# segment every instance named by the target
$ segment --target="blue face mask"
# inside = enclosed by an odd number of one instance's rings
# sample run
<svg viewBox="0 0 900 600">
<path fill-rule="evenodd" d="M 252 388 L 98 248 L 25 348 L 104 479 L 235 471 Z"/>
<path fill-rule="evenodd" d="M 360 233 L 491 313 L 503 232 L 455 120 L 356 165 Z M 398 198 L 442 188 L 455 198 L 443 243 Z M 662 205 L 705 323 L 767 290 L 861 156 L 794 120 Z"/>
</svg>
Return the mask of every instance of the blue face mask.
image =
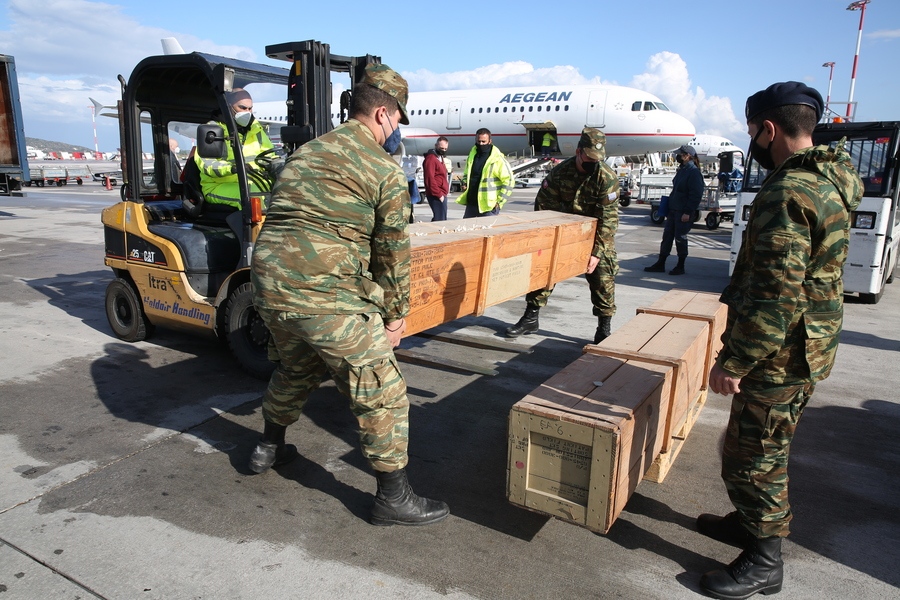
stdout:
<svg viewBox="0 0 900 600">
<path fill-rule="evenodd" d="M 382 146 L 389 155 L 393 155 L 399 147 L 401 140 L 401 134 L 398 125 L 388 137 L 386 134 L 386 139 Z M 388 116 L 388 121 L 391 125 L 393 127 L 389 117 Z M 382 126 L 383 132 L 384 132 L 383 124 Z"/>
</svg>

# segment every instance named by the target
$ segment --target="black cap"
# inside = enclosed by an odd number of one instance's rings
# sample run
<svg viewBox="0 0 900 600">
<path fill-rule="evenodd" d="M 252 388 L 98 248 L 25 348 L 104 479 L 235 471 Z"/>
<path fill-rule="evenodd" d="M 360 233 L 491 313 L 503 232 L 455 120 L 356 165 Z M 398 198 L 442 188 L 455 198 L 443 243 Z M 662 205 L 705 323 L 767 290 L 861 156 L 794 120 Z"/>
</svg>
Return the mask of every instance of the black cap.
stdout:
<svg viewBox="0 0 900 600">
<path fill-rule="evenodd" d="M 824 110 L 823 99 L 818 91 L 800 82 L 791 81 L 772 84 L 767 88 L 754 94 L 747 99 L 745 110 L 746 119 L 749 121 L 764 111 L 786 105 L 804 105 L 812 107 L 816 112 L 817 121 L 822 117 Z"/>
</svg>

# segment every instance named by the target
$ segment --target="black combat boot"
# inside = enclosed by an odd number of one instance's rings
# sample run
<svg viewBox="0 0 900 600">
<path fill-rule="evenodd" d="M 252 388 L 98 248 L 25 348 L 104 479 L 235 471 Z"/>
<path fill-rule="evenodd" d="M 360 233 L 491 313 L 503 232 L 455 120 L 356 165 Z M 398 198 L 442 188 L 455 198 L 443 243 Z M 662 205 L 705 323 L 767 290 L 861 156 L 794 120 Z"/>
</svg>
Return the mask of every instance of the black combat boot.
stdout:
<svg viewBox="0 0 900 600">
<path fill-rule="evenodd" d="M 665 272 L 665 264 L 667 256 L 660 255 L 656 263 L 644 268 L 644 272 Z"/>
<path fill-rule="evenodd" d="M 402 525 L 425 525 L 438 522 L 446 518 L 449 514 L 449 509 L 446 503 L 417 496 L 409 485 L 405 468 L 391 472 L 376 472 L 378 487 L 371 515 L 371 523 L 375 525 L 386 526 L 397 524 Z"/>
<path fill-rule="evenodd" d="M 594 338 L 594 344 L 598 344 L 605 339 L 611 334 L 611 316 L 598 316 L 598 326 Z"/>
<path fill-rule="evenodd" d="M 687 256 L 679 256 L 678 261 L 676 265 L 669 273 L 671 275 L 681 275 L 685 274 L 684 264 Z"/>
<path fill-rule="evenodd" d="M 286 426 L 276 424 L 266 421 L 263 435 L 251 455 L 249 466 L 250 470 L 258 474 L 263 473 L 273 466 L 277 467 L 288 463 L 300 456 L 295 445 L 285 444 Z"/>
<path fill-rule="evenodd" d="M 701 514 L 697 519 L 696 524 L 698 532 L 706 536 L 721 542 L 727 544 L 743 549 L 746 545 L 752 541 L 752 537 L 749 531 L 740 524 L 738 512 L 734 511 L 722 517 L 710 514 Z"/>
<path fill-rule="evenodd" d="M 757 593 L 768 595 L 781 591 L 783 580 L 783 562 L 781 554 L 782 537 L 771 537 L 759 539 L 754 537 L 744 550 L 727 568 L 708 572 L 701 577 L 700 586 L 704 592 L 716 598 L 731 600 L 743 600 Z"/>
<path fill-rule="evenodd" d="M 523 334 L 528 334 L 537 332 L 539 328 L 539 315 L 540 307 L 526 305 L 526 309 L 524 314 L 515 325 L 506 329 L 505 333 L 507 337 L 516 338 Z"/>
</svg>

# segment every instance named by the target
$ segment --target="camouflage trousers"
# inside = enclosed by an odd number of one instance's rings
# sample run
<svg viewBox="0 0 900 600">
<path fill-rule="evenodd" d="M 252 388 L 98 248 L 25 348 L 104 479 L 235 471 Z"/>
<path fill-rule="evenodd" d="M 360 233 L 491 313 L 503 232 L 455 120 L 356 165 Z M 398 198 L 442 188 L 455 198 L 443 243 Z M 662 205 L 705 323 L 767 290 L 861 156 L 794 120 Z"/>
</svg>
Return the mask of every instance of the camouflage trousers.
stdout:
<svg viewBox="0 0 900 600">
<path fill-rule="evenodd" d="M 615 298 L 615 276 L 619 271 L 616 253 L 602 255 L 598 264 L 593 273 L 585 274 L 590 290 L 594 316 L 614 316 L 616 311 Z M 545 307 L 554 288 L 552 285 L 550 288 L 530 292 L 525 296 L 528 306 L 539 308 Z"/>
<path fill-rule="evenodd" d="M 384 330 L 380 314 L 324 315 L 303 315 L 278 311 L 258 310 L 271 334 L 270 357 L 277 365 L 263 399 L 263 416 L 266 421 L 287 426 L 297 421 L 309 396 L 329 373 L 340 392 L 349 398 L 351 409 L 359 424 L 362 452 L 375 471 L 389 472 L 404 468 L 407 463 L 409 401 L 405 383 Z"/>
<path fill-rule="evenodd" d="M 732 503 L 738 511 L 742 525 L 758 538 L 777 536 L 786 537 L 789 533 L 789 526 L 792 516 L 788 499 L 788 477 L 787 470 L 790 445 L 802 413 L 815 388 L 815 383 L 786 386 L 780 386 L 744 379 L 741 383 L 741 392 L 733 397 L 730 417 L 726 432 L 723 450 L 722 477 Z"/>
</svg>

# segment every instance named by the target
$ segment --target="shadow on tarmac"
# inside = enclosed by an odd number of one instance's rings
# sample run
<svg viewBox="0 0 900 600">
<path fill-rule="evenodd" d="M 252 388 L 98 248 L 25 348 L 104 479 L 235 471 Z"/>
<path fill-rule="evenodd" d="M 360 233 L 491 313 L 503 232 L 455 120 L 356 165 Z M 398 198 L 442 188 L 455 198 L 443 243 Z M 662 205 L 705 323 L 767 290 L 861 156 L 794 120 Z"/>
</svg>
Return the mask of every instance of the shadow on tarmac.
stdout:
<svg viewBox="0 0 900 600">
<path fill-rule="evenodd" d="M 506 498 L 507 420 L 511 406 L 550 375 L 577 358 L 593 326 L 583 339 L 566 336 L 541 340 L 530 354 L 513 355 L 485 350 L 479 357 L 497 363 L 498 377 L 478 377 L 445 396 L 425 387 L 410 387 L 410 478 L 418 494 L 448 501 L 453 516 L 525 542 L 533 542 L 551 518 L 510 505 Z M 900 584 L 900 575 L 884 559 L 884 552 L 897 553 L 897 540 L 887 539 L 900 525 L 898 470 L 900 466 L 900 409 L 888 400 L 871 399 L 861 409 L 809 406 L 794 444 L 791 497 L 798 515 L 790 541 L 895 586 Z M 145 344 L 109 343 L 106 356 L 92 362 L 91 373 L 99 398 L 115 418 L 178 431 L 197 431 L 213 420 L 230 444 L 215 446 L 227 455 L 236 474 L 250 475 L 245 463 L 260 431 L 220 417 L 221 412 L 248 417 L 258 410 L 258 398 L 235 405 L 234 394 L 242 391 L 261 395 L 265 385 L 223 365 L 234 361 L 224 348 L 206 339 L 161 330 L 152 342 L 193 356 L 174 363 Z M 696 574 L 716 567 L 719 562 L 630 522 L 629 513 L 670 522 L 693 532 L 694 515 L 681 514 L 662 502 L 636 492 L 605 538 L 627 550 L 644 549 L 682 565 L 686 572 L 677 578 L 685 587 L 696 590 Z M 277 471 L 282 478 L 336 499 L 354 519 L 367 522 L 372 494 L 342 481 L 323 466 L 323 456 L 310 453 Z M 370 473 L 358 447 L 357 426 L 344 398 L 328 383 L 311 397 L 304 413 L 312 424 L 353 448 L 339 459 L 359 472 Z M 96 300 L 102 284 L 74 275 L 33 282 L 51 301 L 89 324 L 104 318 Z M 486 317 L 467 317 L 454 323 L 452 329 L 475 325 L 501 334 L 510 323 Z M 303 420 L 289 430 L 289 436 L 308 436 L 302 430 L 310 425 Z M 331 559 L 334 550 L 319 543 L 314 550 Z M 413 380 L 422 376 L 406 366 Z M 866 436 L 852 437 L 854 431 L 865 431 Z M 416 576 L 398 567 L 403 576 Z M 180 526 L 201 528 L 181 521 Z M 382 568 L 392 563 L 388 556 Z"/>
</svg>

